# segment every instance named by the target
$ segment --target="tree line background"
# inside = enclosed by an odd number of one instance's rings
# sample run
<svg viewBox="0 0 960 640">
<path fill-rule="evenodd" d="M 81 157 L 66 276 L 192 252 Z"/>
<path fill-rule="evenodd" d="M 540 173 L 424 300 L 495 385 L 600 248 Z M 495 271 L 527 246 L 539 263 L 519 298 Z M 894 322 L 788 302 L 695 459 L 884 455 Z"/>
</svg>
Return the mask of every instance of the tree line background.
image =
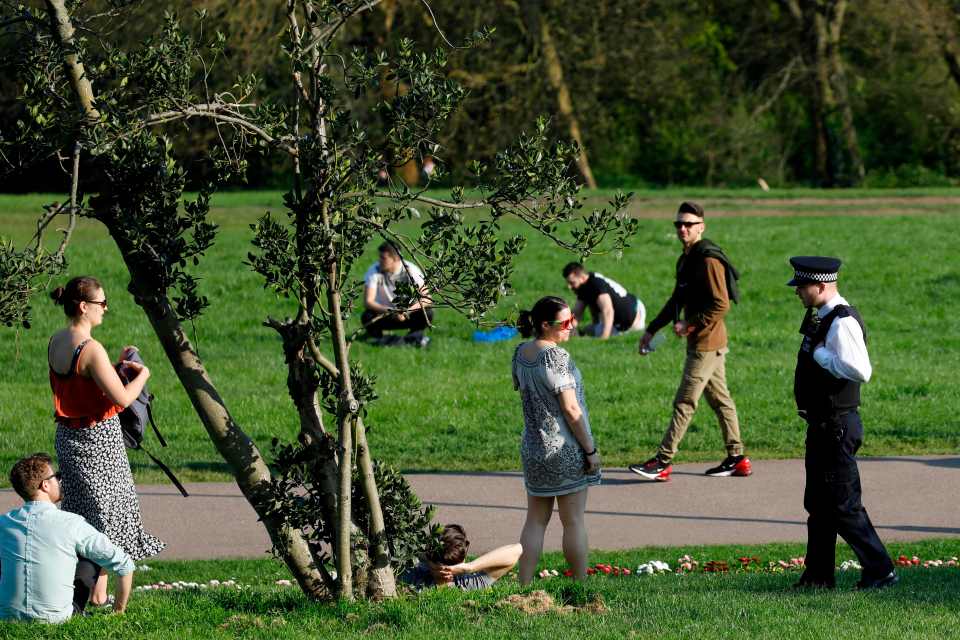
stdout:
<svg viewBox="0 0 960 640">
<path fill-rule="evenodd" d="M 346 28 L 337 45 L 344 55 L 359 44 L 388 47 L 407 36 L 426 48 L 459 43 L 483 26 L 495 27 L 495 36 L 482 46 L 451 52 L 450 76 L 468 89 L 469 96 L 439 140 L 438 155 L 454 170 L 449 179 L 463 179 L 464 158 L 488 158 L 518 135 L 535 114 L 551 113 L 557 135 L 577 140 L 584 150 L 576 169 L 588 186 L 751 185 L 760 177 L 773 186 L 945 186 L 960 176 L 960 45 L 960 0 L 596 0 L 588 4 L 571 0 L 482 0 L 424 3 L 419 0 L 385 0 Z M 289 62 L 277 46 L 286 25 L 282 4 L 255 0 L 173 1 L 167 6 L 188 24 L 202 8 L 227 37 L 226 59 L 211 72 L 210 86 L 227 86 L 238 76 L 255 76 L 260 96 L 289 92 Z M 64 188 L 68 177 L 55 160 L 0 175 L 0 189 L 7 191 L 51 191 Z M 139 10 L 117 35 L 134 45 L 161 29 L 164 13 L 153 3 Z M 289 165 L 265 157 L 252 159 L 246 182 L 251 187 L 287 187 Z M 22 113 L 16 85 L 0 78 L 0 135 L 37 114 Z M 215 128 L 191 127 L 175 145 L 181 158 L 198 158 L 217 133 Z M 406 181 L 414 183 L 423 167 L 412 164 L 397 170 Z M 16 64 L 17 51 L 1 51 L 5 64 Z M 203 179 L 206 165 L 195 164 L 191 180 Z M 384 91 L 404 92 L 403 85 L 386 83 Z M 370 114 L 362 100 L 357 99 L 356 114 Z M 381 126 L 373 114 L 366 117 L 371 130 Z"/>
</svg>

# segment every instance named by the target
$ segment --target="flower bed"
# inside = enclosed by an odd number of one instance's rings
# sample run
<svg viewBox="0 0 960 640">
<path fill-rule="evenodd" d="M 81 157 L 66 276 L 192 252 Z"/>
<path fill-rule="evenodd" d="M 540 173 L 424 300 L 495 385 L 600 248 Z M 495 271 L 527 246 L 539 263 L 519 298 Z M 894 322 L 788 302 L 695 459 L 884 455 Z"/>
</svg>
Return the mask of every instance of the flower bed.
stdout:
<svg viewBox="0 0 960 640">
<path fill-rule="evenodd" d="M 759 556 L 739 556 L 734 561 L 720 560 L 710 560 L 700 561 L 686 554 L 679 557 L 673 566 L 663 560 L 651 560 L 633 568 L 605 563 L 597 563 L 587 569 L 588 576 L 622 577 L 670 574 L 678 575 L 714 573 L 724 574 L 750 572 L 762 572 L 773 573 L 802 570 L 804 566 L 804 556 L 763 561 Z M 134 591 L 173 591 L 223 589 L 243 590 L 254 585 L 238 583 L 235 579 L 220 580 L 212 579 L 205 582 L 180 581 L 168 582 L 161 581 L 136 586 Z M 960 567 L 960 560 L 956 556 L 944 559 L 923 559 L 918 556 L 899 555 L 894 561 L 898 568 L 937 569 L 955 569 Z M 573 577 L 572 568 L 562 569 L 543 569 L 538 574 L 540 578 Z M 855 560 L 846 560 L 838 568 L 841 572 L 861 570 L 861 565 Z M 295 583 L 288 579 L 279 579 L 273 582 L 274 586 L 286 588 L 294 587 Z M 137 571 L 151 571 L 147 565 L 139 565 Z"/>
<path fill-rule="evenodd" d="M 669 574 L 680 575 L 698 573 L 721 573 L 762 572 L 774 573 L 789 571 L 799 571 L 805 569 L 805 560 L 804 556 L 764 561 L 757 556 L 740 556 L 733 562 L 722 560 L 714 560 L 700 561 L 688 555 L 681 555 L 673 566 L 662 560 L 652 560 L 639 565 L 635 569 L 604 563 L 598 563 L 587 569 L 588 575 L 596 575 L 610 577 L 644 576 L 648 575 Z M 957 568 L 960 564 L 957 556 L 944 559 L 922 559 L 916 555 L 909 557 L 901 555 L 893 561 L 898 567 L 935 568 Z M 553 569 L 544 569 L 539 572 L 539 577 L 547 579 L 561 576 L 572 577 L 573 571 L 569 567 L 563 570 Z M 843 572 L 862 569 L 857 560 L 846 560 L 837 568 Z"/>
</svg>

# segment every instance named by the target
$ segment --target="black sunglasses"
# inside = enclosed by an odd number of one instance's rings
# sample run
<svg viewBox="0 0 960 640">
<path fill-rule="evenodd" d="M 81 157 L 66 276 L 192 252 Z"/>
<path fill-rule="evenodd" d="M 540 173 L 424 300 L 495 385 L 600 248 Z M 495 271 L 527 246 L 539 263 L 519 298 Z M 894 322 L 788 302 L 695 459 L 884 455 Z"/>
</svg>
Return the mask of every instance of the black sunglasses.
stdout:
<svg viewBox="0 0 960 640">
<path fill-rule="evenodd" d="M 107 299 L 105 297 L 105 299 L 101 301 L 91 300 L 84 300 L 84 302 L 101 306 L 103 309 L 107 309 L 108 305 Z"/>
<path fill-rule="evenodd" d="M 697 225 L 702 223 L 702 221 L 674 221 L 673 225 L 676 229 L 680 229 L 681 227 L 690 228 Z"/>
<path fill-rule="evenodd" d="M 41 480 L 40 484 L 37 489 L 42 489 L 42 483 L 55 477 L 58 481 L 60 481 L 62 476 L 60 471 L 58 471 L 53 474 Z"/>
</svg>

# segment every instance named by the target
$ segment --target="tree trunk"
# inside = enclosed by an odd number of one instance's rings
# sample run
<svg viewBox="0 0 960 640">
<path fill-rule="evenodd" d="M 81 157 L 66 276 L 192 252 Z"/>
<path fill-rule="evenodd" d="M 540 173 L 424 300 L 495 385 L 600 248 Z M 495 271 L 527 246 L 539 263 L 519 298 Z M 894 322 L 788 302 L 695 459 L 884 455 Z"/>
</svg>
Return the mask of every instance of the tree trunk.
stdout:
<svg viewBox="0 0 960 640">
<path fill-rule="evenodd" d="M 46 5 L 51 17 L 53 34 L 57 37 L 64 52 L 64 65 L 71 78 L 71 82 L 78 100 L 88 122 L 92 123 L 98 121 L 101 114 L 93 107 L 94 95 L 92 87 L 83 65 L 76 52 L 75 44 L 73 39 L 75 31 L 64 0 L 46 0 Z"/>
<path fill-rule="evenodd" d="M 177 319 L 168 299 L 164 296 L 155 296 L 151 290 L 139 290 L 137 283 L 149 281 L 138 275 L 136 266 L 132 264 L 121 242 L 114 236 L 131 276 L 130 290 L 136 301 L 144 310 L 176 374 L 217 450 L 229 465 L 240 489 L 258 515 L 276 548 L 282 550 L 282 558 L 306 595 L 315 599 L 328 599 L 331 595 L 321 575 L 314 566 L 314 561 L 307 544 L 300 532 L 287 526 L 281 521 L 274 518 L 266 511 L 263 496 L 271 478 L 269 469 L 257 447 L 232 417 Z"/>
<path fill-rule="evenodd" d="M 558 111 L 567 125 L 570 137 L 580 146 L 577 161 L 578 168 L 587 187 L 593 189 L 598 187 L 592 172 L 580 128 L 579 122 L 576 116 L 570 92 L 564 76 L 562 63 L 559 56 L 548 21 L 539 7 L 533 0 L 526 0 L 525 7 L 528 20 L 531 24 L 530 29 L 534 37 L 538 38 L 541 47 L 548 78 L 557 96 Z"/>
<path fill-rule="evenodd" d="M 369 505 L 371 530 L 367 534 L 371 543 L 371 562 L 367 587 L 369 594 L 377 598 L 396 597 L 396 586 L 387 543 L 383 515 L 362 419 L 359 414 L 359 405 L 354 396 L 346 340 L 346 331 L 343 323 L 336 262 L 331 264 L 328 270 L 329 278 L 327 295 L 332 322 L 331 339 L 336 355 L 336 364 L 340 373 L 340 398 L 338 412 L 338 421 L 340 432 L 340 465 L 337 555 L 338 571 L 341 576 L 341 598 L 350 599 L 354 598 L 352 580 L 350 550 L 350 534 L 352 523 L 351 496 L 352 474 L 352 451 L 355 443 L 358 450 L 358 458 L 362 479 L 362 488 Z"/>
<path fill-rule="evenodd" d="M 115 232 L 108 219 L 101 219 L 114 239 L 131 277 L 129 288 L 138 304 L 143 308 L 174 370 L 217 450 L 230 466 L 238 486 L 262 521 L 272 541 L 305 594 L 314 599 L 329 598 L 331 594 L 316 568 L 307 543 L 299 532 L 270 516 L 266 510 L 263 494 L 271 479 L 270 471 L 256 446 L 233 419 L 182 328 L 168 299 L 150 289 L 151 278 L 139 273 L 139 266 L 131 259 L 132 249 Z M 95 99 L 92 86 L 84 71 L 82 62 L 75 53 L 72 39 L 74 31 L 64 0 L 47 0 L 47 7 L 55 21 L 53 32 L 66 52 L 65 64 L 70 72 L 72 86 L 89 122 L 93 123 L 100 118 L 93 106 Z"/>
<path fill-rule="evenodd" d="M 803 57 L 813 76 L 811 99 L 811 122 L 813 126 L 815 155 L 814 164 L 817 180 L 823 186 L 835 186 L 842 183 L 859 184 L 865 176 L 865 169 L 860 151 L 840 48 L 841 35 L 847 0 L 783 0 L 801 29 Z M 844 143 L 838 148 L 840 140 Z"/>
<path fill-rule="evenodd" d="M 960 57 L 958 57 L 955 26 L 959 16 L 960 4 L 955 0 L 951 2 L 941 3 L 932 8 L 927 0 L 913 0 L 912 6 L 920 16 L 927 31 L 936 39 L 942 57 L 955 84 L 960 88 Z"/>
<path fill-rule="evenodd" d="M 346 338 L 341 311 L 339 288 L 337 284 L 338 276 L 336 262 L 331 262 L 328 269 L 327 297 L 331 319 L 331 340 L 336 356 L 336 364 L 340 372 L 340 394 L 337 419 L 338 423 L 339 449 L 338 453 L 339 463 L 337 538 L 335 542 L 335 554 L 340 583 L 340 597 L 349 601 L 354 599 L 351 556 L 352 503 L 351 497 L 352 477 L 353 427 L 359 406 L 353 395 L 350 368 L 346 345 Z"/>
<path fill-rule="evenodd" d="M 361 416 L 357 416 L 356 427 L 356 437 L 358 464 L 361 475 L 362 487 L 370 509 L 370 531 L 366 532 L 371 543 L 371 561 L 366 595 L 374 599 L 381 599 L 396 596 L 396 581 L 390 561 L 390 555 L 386 533 L 385 522 L 379 499 L 379 493 L 375 478 L 373 462 L 366 437 L 364 424 Z"/>
<path fill-rule="evenodd" d="M 834 106 L 839 111 L 850 174 L 846 180 L 857 186 L 865 179 L 865 170 L 859 146 L 857 133 L 854 122 L 852 107 L 849 100 L 848 85 L 845 70 L 840 52 L 841 33 L 847 4 L 846 0 L 836 0 L 827 3 L 827 43 L 826 50 L 830 72 L 830 83 L 833 88 Z"/>
</svg>

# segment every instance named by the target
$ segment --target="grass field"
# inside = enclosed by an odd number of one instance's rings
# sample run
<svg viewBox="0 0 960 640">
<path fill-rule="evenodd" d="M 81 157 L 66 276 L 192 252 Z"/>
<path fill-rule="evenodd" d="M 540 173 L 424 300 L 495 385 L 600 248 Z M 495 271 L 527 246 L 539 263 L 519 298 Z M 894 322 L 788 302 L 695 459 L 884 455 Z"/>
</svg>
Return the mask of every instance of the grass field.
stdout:
<svg viewBox="0 0 960 640">
<path fill-rule="evenodd" d="M 237 561 L 151 562 L 151 571 L 136 574 L 137 584 L 234 578 L 244 589 L 135 593 L 124 617 L 101 613 L 55 626 L 0 622 L 0 636 L 6 640 L 95 638 L 130 638 L 184 640 L 215 638 L 618 638 L 698 639 L 703 638 L 799 639 L 850 638 L 948 639 L 960 637 L 960 568 L 900 568 L 901 584 L 887 591 L 866 593 L 853 591 L 858 572 L 840 573 L 836 592 L 793 592 L 789 587 L 798 577 L 798 571 L 613 577 L 592 577 L 580 586 L 560 578 L 534 581 L 531 590 L 521 591 L 511 575 L 487 591 L 466 593 L 453 589 L 432 590 L 379 604 L 364 603 L 327 605 L 309 604 L 296 588 L 275 586 L 276 579 L 289 577 L 279 563 L 266 559 Z M 700 560 L 724 560 L 735 568 L 738 555 L 757 555 L 763 562 L 795 556 L 803 552 L 797 545 L 766 545 L 758 547 L 650 548 L 614 553 L 594 553 L 589 560 L 632 567 L 652 559 L 666 560 L 673 567 L 681 552 Z M 602 601 L 602 610 L 533 614 L 500 605 L 509 595 L 544 588 L 558 604 L 580 605 Z M 960 555 L 960 540 L 890 545 L 890 552 L 936 559 Z M 549 553 L 542 565 L 562 570 L 562 559 Z"/>
<path fill-rule="evenodd" d="M 697 196 L 707 209 L 707 236 L 721 244 L 742 271 L 743 300 L 729 315 L 728 381 L 739 411 L 747 452 L 756 458 L 802 456 L 803 431 L 792 405 L 791 386 L 802 308 L 786 282 L 791 274 L 786 258 L 796 254 L 830 254 L 842 257 L 841 292 L 864 313 L 875 377 L 864 389 L 865 455 L 955 453 L 960 443 L 960 389 L 955 381 L 960 343 L 960 262 L 952 245 L 960 198 L 953 190 L 892 191 L 791 191 L 758 195 L 751 191 L 670 190 L 638 193 L 630 210 L 640 219 L 640 231 L 621 260 L 603 256 L 587 265 L 615 279 L 643 298 L 652 316 L 671 291 L 673 266 L 680 247 L 669 224 L 679 199 Z M 509 365 L 514 343 L 480 344 L 471 341 L 472 325 L 450 311 L 440 311 L 429 349 L 379 349 L 358 343 L 351 354 L 378 378 L 379 400 L 371 407 L 369 421 L 374 454 L 404 470 L 499 470 L 519 468 L 518 440 L 522 422 L 518 400 L 510 385 Z M 225 193 L 214 199 L 214 217 L 222 228 L 216 245 L 197 270 L 212 306 L 194 328 L 200 353 L 237 421 L 264 447 L 272 435 L 293 436 L 297 422 L 287 394 L 279 338 L 260 323 L 269 315 L 285 316 L 290 306 L 262 289 L 257 276 L 241 263 L 249 248 L 249 224 L 266 209 L 280 210 L 279 192 Z M 649 457 L 665 430 L 683 359 L 684 345 L 671 338 L 650 358 L 636 356 L 636 337 L 620 337 L 604 343 L 578 339 L 567 346 L 584 375 L 592 424 L 606 466 L 620 466 Z M 129 342 L 140 346 L 151 369 L 157 419 L 171 446 L 160 455 L 187 480 L 226 479 L 224 467 L 177 382 L 140 310 L 125 292 L 127 281 L 114 245 L 96 222 L 84 221 L 78 230 L 70 251 L 70 274 L 92 273 L 104 281 L 111 311 L 96 335 L 113 354 Z M 52 409 L 44 354 L 48 336 L 64 324 L 62 312 L 42 296 L 34 301 L 34 329 L 17 334 L 5 329 L 0 372 L 0 469 L 28 451 L 53 449 Z M 515 306 L 527 307 L 543 294 L 560 294 L 572 299 L 558 271 L 572 256 L 533 236 L 513 279 L 516 292 L 493 317 Z M 723 454 L 715 418 L 704 402 L 682 446 L 678 461 L 719 460 Z M 0 234 L 22 242 L 31 235 L 39 205 L 55 197 L 0 196 Z M 130 455 L 139 482 L 163 478 L 144 456 Z M 521 231 L 521 226 L 507 222 L 505 232 Z M 606 194 L 598 191 L 590 200 L 599 204 Z M 366 261 L 353 275 L 360 280 Z"/>
</svg>

